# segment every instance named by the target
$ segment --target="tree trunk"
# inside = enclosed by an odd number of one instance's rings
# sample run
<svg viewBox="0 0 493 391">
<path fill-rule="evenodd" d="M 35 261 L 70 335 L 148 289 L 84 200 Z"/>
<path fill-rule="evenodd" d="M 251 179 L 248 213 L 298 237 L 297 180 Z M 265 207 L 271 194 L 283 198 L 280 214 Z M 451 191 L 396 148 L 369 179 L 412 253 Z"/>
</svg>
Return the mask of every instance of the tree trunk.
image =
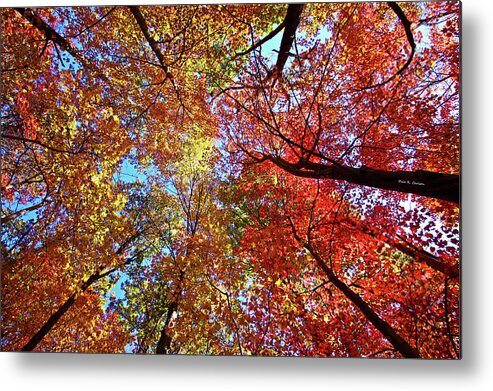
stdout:
<svg viewBox="0 0 493 391">
<path fill-rule="evenodd" d="M 420 358 L 419 352 L 400 336 L 388 323 L 378 316 L 360 296 L 349 288 L 346 284 L 337 278 L 337 277 L 313 248 L 309 243 L 304 243 L 304 247 L 308 250 L 317 262 L 320 268 L 324 271 L 330 282 L 336 286 L 355 306 L 359 308 L 368 321 L 373 324 L 374 327 L 382 333 L 382 334 L 394 347 L 398 351 L 406 358 Z M 296 240 L 300 241 L 299 236 Z"/>
<path fill-rule="evenodd" d="M 278 57 L 276 63 L 276 70 L 278 74 L 282 71 L 289 56 L 290 51 L 294 41 L 297 28 L 300 22 L 300 18 L 305 4 L 289 4 L 286 15 L 283 21 L 284 26 L 284 30 L 280 46 Z"/>
<path fill-rule="evenodd" d="M 28 343 L 21 348 L 21 351 L 32 351 L 51 330 L 59 320 L 73 305 L 80 294 L 84 292 L 95 282 L 115 272 L 120 267 L 127 265 L 137 259 L 142 254 L 143 250 L 140 250 L 133 256 L 129 258 L 123 263 L 103 273 L 100 271 L 94 273 L 83 283 L 79 289 L 71 295 L 57 311 L 50 316 L 50 317 L 34 336 L 30 339 Z M 121 254 L 131 241 L 144 232 L 141 231 L 129 237 L 118 249 L 115 253 L 117 255 Z"/>
<path fill-rule="evenodd" d="M 365 316 L 384 336 L 394 347 L 398 351 L 406 358 L 420 358 L 419 352 L 400 336 L 387 322 L 380 318 L 358 294 L 353 291 L 343 282 L 336 277 L 332 272 L 328 273 L 326 273 L 330 280 L 352 303 L 358 307 Z"/>
<path fill-rule="evenodd" d="M 459 276 L 459 264 L 449 265 L 445 263 L 433 255 L 422 249 L 417 249 L 410 246 L 406 244 L 400 243 L 390 243 L 390 245 L 394 247 L 403 253 L 411 257 L 416 261 L 420 261 L 424 263 L 431 268 L 444 274 L 450 278 L 455 278 Z"/>
<path fill-rule="evenodd" d="M 96 281 L 107 275 L 106 273 L 104 274 L 94 274 L 89 277 L 82 285 L 79 292 L 74 292 L 55 313 L 53 313 L 50 317 L 34 336 L 30 339 L 28 343 L 21 348 L 21 351 L 32 351 L 42 340 L 51 330 L 54 326 L 59 320 L 71 307 L 75 302 L 78 295 L 84 292 Z"/>
<path fill-rule="evenodd" d="M 157 43 L 149 32 L 145 19 L 140 10 L 138 6 L 128 6 L 133 15 L 149 45 L 157 57 L 160 65 L 166 74 L 166 78 L 171 77 L 168 67 L 165 61 L 164 57 L 159 48 Z"/>
<path fill-rule="evenodd" d="M 171 343 L 171 337 L 168 335 L 167 330 L 169 324 L 174 311 L 176 312 L 178 304 L 174 300 L 168 308 L 166 319 L 165 323 L 161 331 L 160 338 L 157 344 L 156 354 L 167 354 L 169 351 Z"/>
<path fill-rule="evenodd" d="M 383 241 L 390 246 L 411 257 L 416 262 L 421 262 L 425 264 L 436 271 L 440 272 L 451 278 L 455 278 L 459 276 L 459 264 L 450 265 L 444 262 L 432 254 L 422 249 L 420 249 L 411 244 L 406 242 L 402 238 L 401 241 L 384 234 L 385 240 Z M 380 235 L 376 232 L 374 228 L 360 222 L 357 224 L 351 221 L 348 224 L 355 229 L 359 230 L 364 233 L 377 240 L 384 240 L 379 238 Z"/>
<path fill-rule="evenodd" d="M 276 165 L 286 171 L 296 176 L 308 178 L 344 180 L 359 185 L 375 188 L 419 195 L 426 197 L 434 198 L 452 202 L 458 204 L 460 200 L 460 175 L 439 173 L 435 172 L 418 170 L 413 172 L 411 171 L 389 171 L 373 169 L 365 166 L 358 168 L 354 168 L 338 164 L 333 164 L 329 165 L 317 163 L 306 162 L 295 164 L 289 162 L 283 159 L 275 157 L 267 157 Z"/>
</svg>

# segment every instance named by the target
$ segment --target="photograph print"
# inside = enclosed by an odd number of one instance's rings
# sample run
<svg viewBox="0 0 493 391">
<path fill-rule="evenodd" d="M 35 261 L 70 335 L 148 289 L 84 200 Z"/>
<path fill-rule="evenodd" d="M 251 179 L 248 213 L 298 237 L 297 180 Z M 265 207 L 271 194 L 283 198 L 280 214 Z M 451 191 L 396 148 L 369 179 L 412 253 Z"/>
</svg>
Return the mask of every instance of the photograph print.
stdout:
<svg viewBox="0 0 493 391">
<path fill-rule="evenodd" d="M 460 359 L 460 44 L 461 3 L 454 1 L 425 2 L 362 2 L 1 8 L 1 328 L 0 351 L 193 355 L 249 355 L 253 356 Z"/>
</svg>

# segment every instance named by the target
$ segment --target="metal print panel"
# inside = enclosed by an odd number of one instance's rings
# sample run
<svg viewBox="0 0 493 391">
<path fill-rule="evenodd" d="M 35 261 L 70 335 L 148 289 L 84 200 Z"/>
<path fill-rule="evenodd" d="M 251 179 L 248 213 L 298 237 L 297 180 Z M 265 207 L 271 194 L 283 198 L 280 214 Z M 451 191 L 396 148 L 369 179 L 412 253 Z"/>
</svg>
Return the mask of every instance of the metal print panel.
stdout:
<svg viewBox="0 0 493 391">
<path fill-rule="evenodd" d="M 435 2 L 375 2 L 161 6 L 114 6 L 1 9 L 2 42 L 1 49 L 2 323 L 1 350 L 9 351 L 396 358 L 460 359 L 459 220 L 460 182 L 459 46 L 460 2 Z"/>
</svg>

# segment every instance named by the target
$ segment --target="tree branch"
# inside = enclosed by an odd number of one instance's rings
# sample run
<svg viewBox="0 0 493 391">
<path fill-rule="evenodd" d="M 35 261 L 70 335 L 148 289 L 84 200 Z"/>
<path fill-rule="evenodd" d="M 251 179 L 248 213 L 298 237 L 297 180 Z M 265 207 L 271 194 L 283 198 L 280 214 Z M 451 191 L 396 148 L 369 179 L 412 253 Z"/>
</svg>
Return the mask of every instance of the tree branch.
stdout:
<svg viewBox="0 0 493 391">
<path fill-rule="evenodd" d="M 282 21 L 277 27 L 266 36 L 254 44 L 248 49 L 247 50 L 242 52 L 236 53 L 235 57 L 246 55 L 264 44 L 277 35 L 285 26 L 285 20 Z"/>
<path fill-rule="evenodd" d="M 360 89 L 365 90 L 385 85 L 396 77 L 404 72 L 412 62 L 416 49 L 416 45 L 414 39 L 411 27 L 411 22 L 409 21 L 401 7 L 395 2 L 387 2 L 387 5 L 392 9 L 399 19 L 405 30 L 406 36 L 411 49 L 409 56 L 405 64 L 393 75 L 387 79 L 382 82 Z"/>
<path fill-rule="evenodd" d="M 63 37 L 49 25 L 38 16 L 35 11 L 29 8 L 14 8 L 19 14 L 36 28 L 44 34 L 47 41 L 50 40 L 56 45 L 60 46 L 64 50 L 69 53 L 72 57 L 80 62 L 83 66 L 96 73 L 103 80 L 107 83 L 110 84 L 109 80 L 83 56 L 81 52 L 72 46 L 68 40 Z"/>
<path fill-rule="evenodd" d="M 15 212 L 1 218 L 1 223 L 2 225 L 11 220 L 28 212 L 36 210 L 43 206 L 46 202 L 47 198 L 46 197 L 39 203 L 31 206 L 24 209 L 19 210 Z"/>
<path fill-rule="evenodd" d="M 2 134 L 1 137 L 2 138 L 13 140 L 30 143 L 35 144 L 42 147 L 57 153 L 65 153 L 73 155 L 80 153 L 80 151 L 72 151 L 60 149 L 53 147 L 43 143 L 36 139 L 28 139 L 24 137 L 6 134 Z"/>
<path fill-rule="evenodd" d="M 160 64 L 166 75 L 166 79 L 172 79 L 172 76 L 167 65 L 163 55 L 159 49 L 158 44 L 150 34 L 145 20 L 138 6 L 129 6 L 129 8 L 136 21 L 149 45 L 157 57 Z"/>
<path fill-rule="evenodd" d="M 143 249 L 117 266 L 105 272 L 99 270 L 91 275 L 82 283 L 80 287 L 76 289 L 68 299 L 60 306 L 56 312 L 52 314 L 33 337 L 21 348 L 21 351 L 33 351 L 36 347 L 52 329 L 60 319 L 74 304 L 77 298 L 83 293 L 95 282 L 105 277 L 127 265 L 137 259 L 138 257 L 143 251 Z"/>
<path fill-rule="evenodd" d="M 284 24 L 284 30 L 281 42 L 278 56 L 275 67 L 271 72 L 271 75 L 275 73 L 279 75 L 282 71 L 289 56 L 289 53 L 295 39 L 296 30 L 300 22 L 300 18 L 305 4 L 289 4 L 287 10 L 286 15 L 282 23 Z"/>
<path fill-rule="evenodd" d="M 279 167 L 295 176 L 310 178 L 319 178 L 340 180 L 344 180 L 354 184 L 386 190 L 390 190 L 405 193 L 409 193 L 452 202 L 458 204 L 460 200 L 460 179 L 459 175 L 453 174 L 447 174 L 421 170 L 411 171 L 389 171 L 373 169 L 365 166 L 359 168 L 355 168 L 342 165 L 328 165 L 320 163 L 314 163 L 307 161 L 294 164 L 287 161 L 281 158 L 267 155 L 267 159 L 270 160 Z"/>
<path fill-rule="evenodd" d="M 394 347 L 398 351 L 406 358 L 420 358 L 420 353 L 406 341 L 384 320 L 376 313 L 371 308 L 359 295 L 352 290 L 334 274 L 333 270 L 329 267 L 310 243 L 302 239 L 297 232 L 292 219 L 288 218 L 294 237 L 311 255 L 326 275 L 331 283 L 343 293 L 346 298 L 350 301 L 362 312 L 365 317 Z"/>
</svg>

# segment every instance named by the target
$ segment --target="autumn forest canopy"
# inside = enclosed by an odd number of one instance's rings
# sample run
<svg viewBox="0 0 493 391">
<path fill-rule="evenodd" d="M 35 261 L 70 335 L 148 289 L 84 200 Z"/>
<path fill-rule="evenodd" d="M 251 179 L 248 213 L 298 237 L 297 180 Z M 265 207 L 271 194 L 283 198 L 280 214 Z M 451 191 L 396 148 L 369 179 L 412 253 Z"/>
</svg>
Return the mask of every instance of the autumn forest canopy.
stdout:
<svg viewBox="0 0 493 391">
<path fill-rule="evenodd" d="M 148 354 L 179 354 L 415 358 L 460 358 L 459 220 L 460 190 L 459 40 L 460 4 L 453 1 L 437 2 L 398 2 L 27 8 L 1 8 L 2 43 L 1 48 L 1 290 L 2 320 L 0 350 L 60 352 L 126 352 Z"/>
</svg>

